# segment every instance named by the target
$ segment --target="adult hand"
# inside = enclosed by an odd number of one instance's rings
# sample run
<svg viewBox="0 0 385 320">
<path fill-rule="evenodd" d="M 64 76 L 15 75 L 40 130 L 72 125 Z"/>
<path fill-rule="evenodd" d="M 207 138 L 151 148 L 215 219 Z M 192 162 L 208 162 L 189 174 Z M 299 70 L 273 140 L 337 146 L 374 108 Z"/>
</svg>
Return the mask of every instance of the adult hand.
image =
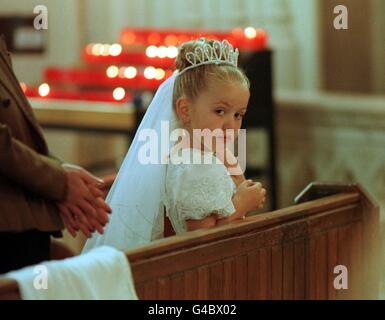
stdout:
<svg viewBox="0 0 385 320">
<path fill-rule="evenodd" d="M 112 212 L 110 208 L 103 200 L 104 194 L 101 189 L 104 184 L 103 180 L 94 176 L 82 168 L 74 165 L 64 164 L 62 166 L 65 172 L 67 183 L 67 191 L 65 199 L 61 202 L 58 205 L 63 222 L 71 235 L 76 235 L 76 231 L 80 230 L 84 233 L 86 237 L 90 237 L 95 230 L 102 234 L 104 226 L 108 221 L 108 214 Z"/>
</svg>

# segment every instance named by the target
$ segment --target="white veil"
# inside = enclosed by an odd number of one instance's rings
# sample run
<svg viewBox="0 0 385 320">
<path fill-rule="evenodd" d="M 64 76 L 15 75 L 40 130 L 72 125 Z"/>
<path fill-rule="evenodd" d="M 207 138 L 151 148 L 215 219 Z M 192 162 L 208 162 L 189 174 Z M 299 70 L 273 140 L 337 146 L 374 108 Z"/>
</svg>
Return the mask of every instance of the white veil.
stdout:
<svg viewBox="0 0 385 320">
<path fill-rule="evenodd" d="M 162 121 L 168 121 L 170 133 L 177 127 L 177 120 L 172 107 L 172 98 L 175 79 L 177 75 L 175 74 L 161 84 L 156 93 L 143 118 L 117 176 L 107 197 L 106 201 L 113 210 L 103 235 L 96 233 L 86 243 L 83 253 L 95 247 L 103 245 L 109 245 L 124 251 L 133 247 L 147 243 L 163 236 L 163 205 L 162 200 L 164 193 L 166 165 L 161 159 L 167 156 L 169 149 L 169 135 L 161 134 Z M 158 141 L 150 140 L 152 148 L 158 150 L 159 160 L 156 164 L 152 163 L 146 164 L 141 163 L 138 158 L 145 145 L 149 143 L 140 138 L 140 133 L 145 129 L 152 129 L 157 135 Z"/>
</svg>

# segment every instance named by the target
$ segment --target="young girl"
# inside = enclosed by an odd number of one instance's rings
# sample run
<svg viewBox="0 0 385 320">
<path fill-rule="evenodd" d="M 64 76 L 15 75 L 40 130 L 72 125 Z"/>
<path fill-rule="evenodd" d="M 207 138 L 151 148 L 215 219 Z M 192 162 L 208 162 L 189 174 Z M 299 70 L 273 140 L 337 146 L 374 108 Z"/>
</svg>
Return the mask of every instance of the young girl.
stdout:
<svg viewBox="0 0 385 320">
<path fill-rule="evenodd" d="M 234 220 L 243 218 L 247 213 L 261 207 L 265 200 L 265 191 L 260 184 L 245 179 L 243 175 L 230 175 L 228 171 L 229 165 L 221 152 L 220 162 L 216 158 L 221 148 L 232 142 L 226 132 L 233 131 L 233 137 L 236 138 L 246 111 L 249 98 L 249 82 L 244 73 L 237 67 L 225 60 L 233 49 L 228 43 L 221 42 L 221 48 L 217 42 L 200 39 L 184 43 L 180 48 L 176 63 L 179 73 L 175 79 L 173 95 L 173 109 L 177 116 L 180 126 L 186 130 L 188 134 L 183 144 L 187 146 L 182 149 L 182 163 L 173 164 L 173 155 L 167 167 L 166 176 L 166 191 L 164 201 L 169 218 L 173 228 L 176 233 L 220 225 Z M 194 129 L 209 130 L 207 133 L 220 132 L 219 136 L 211 136 L 211 146 L 194 142 Z M 217 56 L 222 56 L 222 63 L 215 64 L 205 63 L 213 50 L 217 51 Z M 197 160 L 201 156 L 207 159 L 198 164 L 191 161 L 194 155 Z M 191 58 L 195 54 L 202 65 L 195 66 Z M 232 154 L 226 147 L 227 157 Z M 207 56 L 198 56 L 207 51 Z"/>
<path fill-rule="evenodd" d="M 109 223 L 103 235 L 94 233 L 93 237 L 87 241 L 83 253 L 96 246 L 109 245 L 124 250 L 144 244 L 164 236 L 164 212 L 166 212 L 176 233 L 221 225 L 237 219 L 244 218 L 245 214 L 262 206 L 265 200 L 265 191 L 260 184 L 247 180 L 242 175 L 235 175 L 233 169 L 239 169 L 239 164 L 229 161 L 235 159 L 228 148 L 222 148 L 229 145 L 231 137 L 236 138 L 249 101 L 249 82 L 237 65 L 238 52 L 226 41 L 210 41 L 200 39 L 185 43 L 181 46 L 176 62 L 177 72 L 163 83 L 158 89 L 143 118 L 124 161 L 106 200 L 112 210 Z M 183 128 L 186 133 L 180 143 L 170 144 L 172 134 L 162 134 L 164 123 L 169 124 L 172 129 Z M 194 138 L 196 129 L 219 133 L 215 139 L 211 135 L 201 143 Z M 202 164 L 190 163 L 194 156 L 203 158 Z M 148 149 L 153 156 L 146 157 Z M 175 152 L 177 146 L 182 146 L 179 151 Z M 233 134 L 227 133 L 233 129 Z"/>
</svg>

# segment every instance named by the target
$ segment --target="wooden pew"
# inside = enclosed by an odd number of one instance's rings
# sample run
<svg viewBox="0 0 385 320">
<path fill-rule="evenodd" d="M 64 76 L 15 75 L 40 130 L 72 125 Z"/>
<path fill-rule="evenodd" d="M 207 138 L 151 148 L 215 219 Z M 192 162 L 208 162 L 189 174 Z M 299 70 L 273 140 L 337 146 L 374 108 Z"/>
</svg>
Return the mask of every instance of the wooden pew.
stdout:
<svg viewBox="0 0 385 320">
<path fill-rule="evenodd" d="M 301 203 L 290 207 L 247 218 L 243 221 L 211 230 L 202 230 L 162 240 L 127 253 L 132 269 L 138 295 L 142 299 L 333 299 L 356 298 L 376 298 L 378 289 L 378 271 L 374 260 L 377 255 L 379 209 L 359 185 L 334 185 L 312 184 L 296 200 Z M 336 276 L 333 272 L 336 265 L 345 265 L 348 270 L 348 290 L 336 290 L 333 285 Z"/>
<path fill-rule="evenodd" d="M 290 207 L 250 217 L 232 224 L 208 230 L 201 230 L 163 239 L 127 252 L 127 256 L 130 262 L 139 299 L 376 299 L 378 292 L 378 270 L 377 266 L 378 248 L 379 209 L 372 199 L 357 185 L 339 185 L 311 184 L 297 199 L 297 204 Z M 333 273 L 336 265 L 345 265 L 348 271 L 348 289 L 335 290 L 333 283 L 338 274 Z M 7 280 L 0 282 L 0 298 L 18 297 L 18 290 L 15 282 Z"/>
</svg>

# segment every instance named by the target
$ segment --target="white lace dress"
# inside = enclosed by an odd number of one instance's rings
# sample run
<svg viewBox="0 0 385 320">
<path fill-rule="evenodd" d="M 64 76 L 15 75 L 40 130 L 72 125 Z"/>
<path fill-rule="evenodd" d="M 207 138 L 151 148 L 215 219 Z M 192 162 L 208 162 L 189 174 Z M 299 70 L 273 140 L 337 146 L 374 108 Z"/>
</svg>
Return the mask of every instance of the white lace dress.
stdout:
<svg viewBox="0 0 385 320">
<path fill-rule="evenodd" d="M 166 212 L 176 233 L 181 233 L 186 231 L 186 220 L 190 219 L 195 220 L 200 220 L 214 213 L 222 218 L 231 215 L 236 211 L 232 202 L 232 197 L 236 191 L 236 186 L 223 163 L 218 160 L 212 152 L 202 152 L 196 149 L 183 149 L 182 154 L 183 163 L 179 164 L 175 164 L 171 162 L 167 165 L 165 195 L 163 202 L 166 208 Z M 201 164 L 192 164 L 191 158 L 195 156 L 202 156 Z M 205 164 L 205 157 L 209 161 L 213 164 Z M 190 159 L 190 164 L 185 163 Z"/>
</svg>

